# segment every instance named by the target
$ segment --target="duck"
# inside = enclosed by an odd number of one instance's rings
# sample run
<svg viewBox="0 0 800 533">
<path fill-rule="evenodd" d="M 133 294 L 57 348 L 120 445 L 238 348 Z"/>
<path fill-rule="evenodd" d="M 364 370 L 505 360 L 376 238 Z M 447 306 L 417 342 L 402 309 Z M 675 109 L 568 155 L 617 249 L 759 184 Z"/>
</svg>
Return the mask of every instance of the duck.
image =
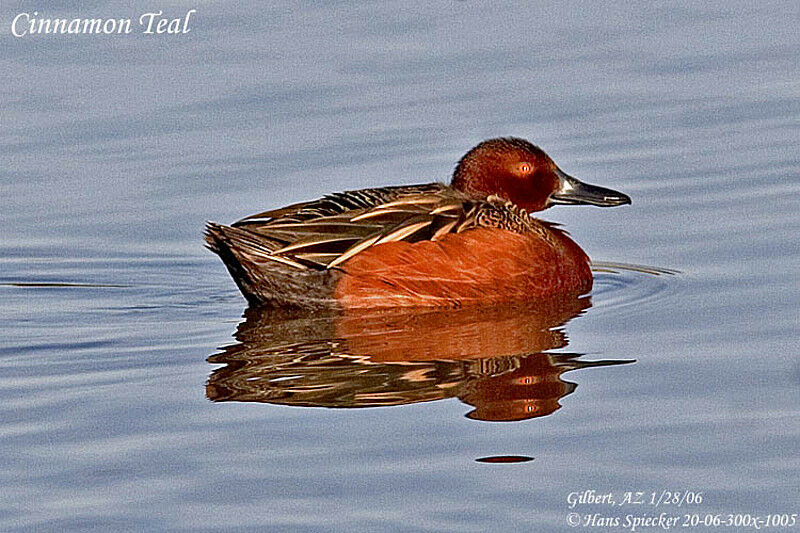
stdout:
<svg viewBox="0 0 800 533">
<path fill-rule="evenodd" d="M 205 231 L 205 246 L 219 256 L 249 304 L 254 307 L 301 308 L 337 307 L 346 309 L 408 307 L 457 307 L 525 302 L 554 297 L 576 297 L 591 292 L 593 281 L 589 257 L 559 225 L 532 216 L 554 205 L 585 205 L 613 207 L 632 203 L 630 197 L 618 191 L 584 183 L 562 171 L 543 150 L 526 139 L 503 136 L 479 142 L 458 161 L 449 184 L 439 182 L 370 188 L 332 193 L 316 199 L 250 215 L 228 226 L 208 221 Z"/>
</svg>

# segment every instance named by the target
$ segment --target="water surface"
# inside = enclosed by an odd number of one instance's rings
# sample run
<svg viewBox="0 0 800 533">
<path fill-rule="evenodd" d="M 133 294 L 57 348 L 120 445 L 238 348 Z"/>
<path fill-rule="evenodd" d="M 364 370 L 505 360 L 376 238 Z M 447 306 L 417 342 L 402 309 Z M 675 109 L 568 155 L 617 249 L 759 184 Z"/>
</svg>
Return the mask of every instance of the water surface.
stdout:
<svg viewBox="0 0 800 533">
<path fill-rule="evenodd" d="M 800 10 L 792 2 L 680 2 L 658 5 L 575 3 L 510 4 L 453 2 L 172 4 L 164 10 L 198 9 L 195 31 L 179 38 L 126 36 L 12 38 L 7 23 L 28 4 L 8 1 L 1 6 L 0 170 L 0 528 L 10 530 L 386 530 L 409 531 L 565 530 L 570 491 L 703 490 L 701 513 L 798 513 L 800 422 L 797 235 L 800 230 L 800 160 L 796 151 L 800 125 Z M 220 261 L 201 247 L 204 220 L 227 222 L 258 211 L 344 189 L 448 179 L 456 160 L 478 140 L 497 135 L 519 135 L 537 142 L 572 176 L 629 193 L 634 204 L 612 210 L 557 206 L 542 215 L 563 225 L 597 263 L 591 298 L 561 310 L 553 323 L 537 323 L 530 312 L 408 320 L 385 343 L 386 323 L 367 333 L 250 314 Z M 152 5 L 99 1 L 39 7 L 53 16 L 136 15 Z M 397 349 L 415 342 L 414 324 L 460 338 L 403 350 L 417 358 L 397 360 Z M 382 350 L 384 359 L 364 360 L 365 353 Z M 645 272 L 614 263 L 656 266 Z"/>
</svg>

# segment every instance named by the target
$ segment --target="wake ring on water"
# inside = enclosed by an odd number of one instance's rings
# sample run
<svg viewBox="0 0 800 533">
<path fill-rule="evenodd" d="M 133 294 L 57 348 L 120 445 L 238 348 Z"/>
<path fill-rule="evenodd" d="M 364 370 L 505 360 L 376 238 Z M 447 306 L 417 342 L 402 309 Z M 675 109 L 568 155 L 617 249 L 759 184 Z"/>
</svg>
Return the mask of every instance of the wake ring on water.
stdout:
<svg viewBox="0 0 800 533">
<path fill-rule="evenodd" d="M 656 276 L 667 275 L 677 275 L 682 273 L 678 270 L 651 266 L 616 262 L 592 261 L 590 265 L 593 272 L 619 273 L 621 271 L 626 271 L 637 272 Z"/>
<path fill-rule="evenodd" d="M 682 273 L 678 270 L 661 267 L 613 262 L 593 261 L 590 266 L 594 274 L 594 287 L 592 291 L 592 308 L 613 309 L 657 301 L 665 297 L 675 285 L 671 280 Z"/>
</svg>

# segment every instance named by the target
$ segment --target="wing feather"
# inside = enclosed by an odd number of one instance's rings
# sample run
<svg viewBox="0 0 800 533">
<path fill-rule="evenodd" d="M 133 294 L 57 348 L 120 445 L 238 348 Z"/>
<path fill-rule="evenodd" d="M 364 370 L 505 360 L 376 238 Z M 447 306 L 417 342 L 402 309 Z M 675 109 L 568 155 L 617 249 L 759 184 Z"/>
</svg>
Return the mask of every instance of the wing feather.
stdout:
<svg viewBox="0 0 800 533">
<path fill-rule="evenodd" d="M 401 225 L 402 226 L 387 233 L 377 240 L 375 244 L 380 244 L 390 242 L 403 240 L 424 228 L 430 226 L 432 219 L 428 219 Z"/>
<path fill-rule="evenodd" d="M 370 238 L 361 241 L 350 247 L 337 257 L 332 259 L 327 265 L 327 268 L 332 268 L 373 245 L 380 239 L 381 235 L 377 234 Z"/>
<path fill-rule="evenodd" d="M 472 199 L 442 184 L 365 189 L 332 194 L 315 201 L 300 203 L 284 208 L 266 211 L 242 219 L 233 225 L 269 243 L 270 252 L 264 258 L 298 268 L 323 270 L 333 268 L 365 250 L 384 243 L 399 241 L 416 242 L 424 240 L 439 240 L 449 233 L 458 233 L 478 226 L 506 223 L 511 210 L 496 200 L 481 201 Z"/>
</svg>

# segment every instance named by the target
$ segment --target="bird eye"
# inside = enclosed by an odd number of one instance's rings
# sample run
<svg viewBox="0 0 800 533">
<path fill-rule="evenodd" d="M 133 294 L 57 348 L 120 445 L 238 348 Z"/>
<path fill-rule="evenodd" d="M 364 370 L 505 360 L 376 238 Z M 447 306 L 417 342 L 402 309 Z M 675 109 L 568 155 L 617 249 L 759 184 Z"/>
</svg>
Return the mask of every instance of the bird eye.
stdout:
<svg viewBox="0 0 800 533">
<path fill-rule="evenodd" d="M 526 174 L 530 172 L 532 167 L 530 163 L 524 162 L 519 164 L 518 168 L 520 172 Z"/>
</svg>

